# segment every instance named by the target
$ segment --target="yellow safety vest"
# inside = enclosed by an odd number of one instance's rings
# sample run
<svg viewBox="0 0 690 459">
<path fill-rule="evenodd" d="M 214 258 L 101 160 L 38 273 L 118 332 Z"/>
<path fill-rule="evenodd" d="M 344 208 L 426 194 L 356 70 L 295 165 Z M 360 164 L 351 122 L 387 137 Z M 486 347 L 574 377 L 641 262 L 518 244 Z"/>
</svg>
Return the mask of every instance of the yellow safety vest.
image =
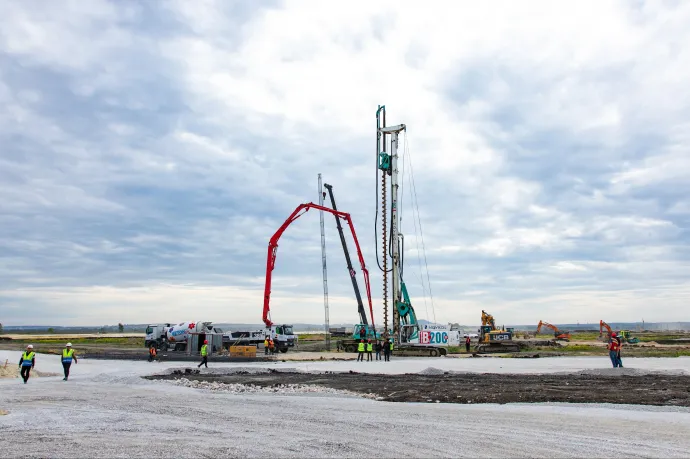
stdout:
<svg viewBox="0 0 690 459">
<path fill-rule="evenodd" d="M 24 352 L 22 356 L 23 359 L 22 366 L 32 366 L 32 360 L 33 360 L 35 356 L 35 352 L 31 351 L 32 352 Z"/>
<path fill-rule="evenodd" d="M 373 350 L 373 344 L 371 343 L 367 343 L 367 344 L 366 348 L 367 352 L 372 352 Z"/>
<path fill-rule="evenodd" d="M 65 363 L 71 363 L 73 359 L 74 350 L 72 349 L 63 349 L 62 358 L 62 362 Z"/>
<path fill-rule="evenodd" d="M 360 342 L 358 345 L 358 352 L 364 352 L 365 348 L 365 344 Z"/>
<path fill-rule="evenodd" d="M 208 346 L 204 344 L 201 348 L 201 356 L 207 356 L 207 348 Z"/>
<path fill-rule="evenodd" d="M 267 347 L 269 346 L 269 342 L 268 339 L 265 339 L 264 342 L 264 346 Z"/>
<path fill-rule="evenodd" d="M 394 343 L 392 341 L 389 346 L 389 349 L 392 351 L 394 347 Z"/>
</svg>

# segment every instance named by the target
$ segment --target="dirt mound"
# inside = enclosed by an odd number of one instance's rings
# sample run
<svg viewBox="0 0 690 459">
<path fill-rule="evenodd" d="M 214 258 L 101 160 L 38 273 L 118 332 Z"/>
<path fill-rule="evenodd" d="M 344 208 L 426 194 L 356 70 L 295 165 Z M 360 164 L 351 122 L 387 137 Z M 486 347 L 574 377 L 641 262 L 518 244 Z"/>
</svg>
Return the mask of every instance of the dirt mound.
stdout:
<svg viewBox="0 0 690 459">
<path fill-rule="evenodd" d="M 446 373 L 442 370 L 436 368 L 430 367 L 429 367 L 424 370 L 421 371 L 417 374 L 424 375 L 442 375 Z"/>
</svg>

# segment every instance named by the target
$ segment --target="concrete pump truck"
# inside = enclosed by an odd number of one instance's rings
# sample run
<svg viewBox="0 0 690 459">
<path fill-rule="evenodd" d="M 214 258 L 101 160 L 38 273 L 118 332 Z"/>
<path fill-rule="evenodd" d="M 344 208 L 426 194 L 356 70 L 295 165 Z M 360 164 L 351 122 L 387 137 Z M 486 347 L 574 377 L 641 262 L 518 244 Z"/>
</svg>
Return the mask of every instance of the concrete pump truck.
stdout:
<svg viewBox="0 0 690 459">
<path fill-rule="evenodd" d="M 274 234 L 271 238 L 268 245 L 265 286 L 263 310 L 262 319 L 266 327 L 266 335 L 272 338 L 277 348 L 282 352 L 286 352 L 290 347 L 294 347 L 297 342 L 297 338 L 292 331 L 292 325 L 275 325 L 271 319 L 270 310 L 270 302 L 272 279 L 272 271 L 274 270 L 278 246 L 278 241 L 289 225 L 311 209 L 321 210 L 335 215 L 339 225 L 339 219 L 343 219 L 349 226 L 357 249 L 357 253 L 364 279 L 371 317 L 371 328 L 374 329 L 373 308 L 370 289 L 369 276 L 350 215 L 342 212 L 312 203 L 307 203 L 299 205 Z M 361 317 L 366 325 L 366 315 L 360 297 Z M 353 277 L 355 272 L 350 265 L 350 272 Z M 356 285 L 354 278 L 352 283 Z"/>
</svg>

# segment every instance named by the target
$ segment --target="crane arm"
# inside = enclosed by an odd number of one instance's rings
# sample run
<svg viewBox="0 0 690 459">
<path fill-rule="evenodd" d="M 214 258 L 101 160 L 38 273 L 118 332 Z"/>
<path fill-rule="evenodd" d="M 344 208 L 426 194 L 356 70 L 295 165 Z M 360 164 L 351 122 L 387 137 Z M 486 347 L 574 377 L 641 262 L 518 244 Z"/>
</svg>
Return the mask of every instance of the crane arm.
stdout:
<svg viewBox="0 0 690 459">
<path fill-rule="evenodd" d="M 371 294 L 369 278 L 369 274 L 364 261 L 355 231 L 354 226 L 348 213 L 342 212 L 312 203 L 306 203 L 299 205 L 278 229 L 269 240 L 267 255 L 266 272 L 263 311 L 262 319 L 267 327 L 271 327 L 273 323 L 270 318 L 270 300 L 272 277 L 272 272 L 275 266 L 278 245 L 278 241 L 289 225 L 311 209 L 315 209 L 327 212 L 335 215 L 345 220 L 350 228 L 355 243 L 358 256 L 364 277 L 371 317 L 372 326 L 374 325 L 373 306 L 371 298 Z"/>
</svg>

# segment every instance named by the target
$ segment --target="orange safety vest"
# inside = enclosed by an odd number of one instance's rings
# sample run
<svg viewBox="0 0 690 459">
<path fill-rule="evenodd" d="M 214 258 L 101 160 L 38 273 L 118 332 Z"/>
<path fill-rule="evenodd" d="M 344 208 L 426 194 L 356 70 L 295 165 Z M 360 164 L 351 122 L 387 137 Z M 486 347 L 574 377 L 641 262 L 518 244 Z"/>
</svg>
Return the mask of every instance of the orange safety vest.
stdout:
<svg viewBox="0 0 690 459">
<path fill-rule="evenodd" d="M 274 343 L 272 339 L 271 338 L 268 342 L 269 344 L 269 348 L 273 348 L 274 347 Z"/>
</svg>

